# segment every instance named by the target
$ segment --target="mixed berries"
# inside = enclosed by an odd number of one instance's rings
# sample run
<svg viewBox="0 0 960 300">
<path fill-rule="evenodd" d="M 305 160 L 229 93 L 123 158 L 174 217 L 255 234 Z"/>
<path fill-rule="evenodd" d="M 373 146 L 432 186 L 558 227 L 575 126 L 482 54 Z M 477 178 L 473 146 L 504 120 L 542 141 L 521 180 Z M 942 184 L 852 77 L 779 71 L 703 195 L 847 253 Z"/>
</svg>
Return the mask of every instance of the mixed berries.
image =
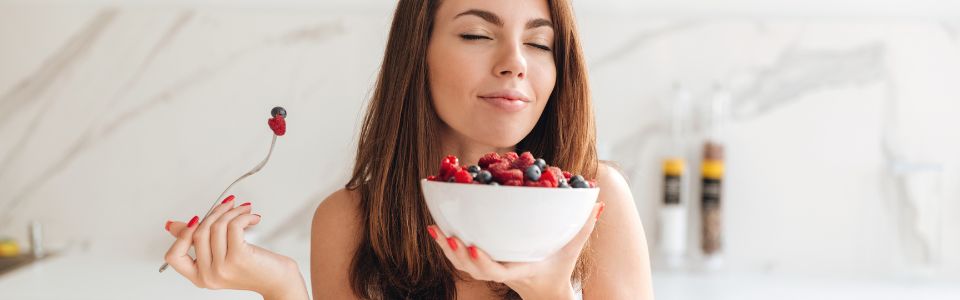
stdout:
<svg viewBox="0 0 960 300">
<path fill-rule="evenodd" d="M 286 129 L 285 119 L 287 115 L 286 110 L 282 107 L 278 106 L 271 109 L 271 114 L 272 118 L 268 119 L 268 124 L 273 131 L 275 135 L 280 136 L 284 136 Z"/>
<path fill-rule="evenodd" d="M 477 165 L 462 166 L 456 156 L 450 155 L 443 158 L 440 165 L 439 174 L 428 176 L 427 180 L 436 181 L 476 184 L 541 187 L 562 188 L 596 188 L 596 183 L 591 180 L 586 180 L 582 175 L 574 175 L 557 167 L 548 165 L 544 159 L 535 157 L 529 152 L 518 153 L 510 152 L 501 155 L 491 152 L 480 158 Z"/>
</svg>

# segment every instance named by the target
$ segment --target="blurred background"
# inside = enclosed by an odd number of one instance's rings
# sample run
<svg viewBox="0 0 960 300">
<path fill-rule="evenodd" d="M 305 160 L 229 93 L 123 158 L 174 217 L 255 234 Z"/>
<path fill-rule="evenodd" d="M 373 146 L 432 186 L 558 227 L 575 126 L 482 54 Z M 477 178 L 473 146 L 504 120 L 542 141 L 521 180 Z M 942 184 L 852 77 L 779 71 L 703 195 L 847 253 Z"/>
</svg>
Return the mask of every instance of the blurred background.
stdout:
<svg viewBox="0 0 960 300">
<path fill-rule="evenodd" d="M 596 112 L 600 158 L 617 162 L 628 177 L 649 242 L 657 299 L 960 299 L 960 2 L 939 0 L 673 1 L 574 0 L 590 74 Z M 250 201 L 264 219 L 249 235 L 250 241 L 297 259 L 309 283 L 309 224 L 314 209 L 324 197 L 344 184 L 353 161 L 358 125 L 381 60 L 395 2 L 383 0 L 19 1 L 0 0 L 0 252 L 0 299 L 257 299 L 252 292 L 200 290 L 173 272 L 156 273 L 171 239 L 163 223 L 203 214 L 227 184 L 254 166 L 266 154 L 272 134 L 264 123 L 272 106 L 283 105 L 288 111 L 288 134 L 281 138 L 268 166 L 233 189 L 240 201 Z M 706 228 L 720 234 L 720 249 L 703 251 L 703 195 L 715 192 L 722 221 Z M 667 193 L 680 203 L 664 203 Z M 718 146 L 705 151 L 707 141 Z"/>
</svg>

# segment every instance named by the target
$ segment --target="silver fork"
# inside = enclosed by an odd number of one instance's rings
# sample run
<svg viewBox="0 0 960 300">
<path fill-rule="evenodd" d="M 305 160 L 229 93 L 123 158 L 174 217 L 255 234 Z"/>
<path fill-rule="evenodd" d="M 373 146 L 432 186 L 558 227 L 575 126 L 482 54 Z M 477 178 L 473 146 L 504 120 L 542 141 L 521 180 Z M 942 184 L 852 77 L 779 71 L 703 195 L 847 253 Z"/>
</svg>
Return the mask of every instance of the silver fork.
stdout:
<svg viewBox="0 0 960 300">
<path fill-rule="evenodd" d="M 208 211 L 200 221 L 206 218 L 212 211 L 220 202 L 221 200 L 236 183 L 247 177 L 256 173 L 262 169 L 268 161 L 272 154 L 278 136 L 274 133 L 271 143 L 270 148 L 266 157 L 258 164 L 252 169 L 238 178 L 229 185 L 217 198 L 213 204 L 208 210 Z M 159 269 L 159 272 L 162 272 L 168 268 L 169 264 L 165 262 Z"/>
</svg>

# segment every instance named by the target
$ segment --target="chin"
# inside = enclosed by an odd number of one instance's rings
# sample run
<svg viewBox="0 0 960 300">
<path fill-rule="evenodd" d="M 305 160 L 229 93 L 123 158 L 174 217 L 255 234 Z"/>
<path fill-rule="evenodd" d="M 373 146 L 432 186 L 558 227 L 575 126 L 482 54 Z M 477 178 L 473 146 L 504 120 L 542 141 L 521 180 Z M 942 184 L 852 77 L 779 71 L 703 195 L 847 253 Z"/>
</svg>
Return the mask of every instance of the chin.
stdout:
<svg viewBox="0 0 960 300">
<path fill-rule="evenodd" d="M 485 144 L 501 148 L 511 148 L 521 141 L 529 132 L 521 132 L 513 129 L 511 130 L 497 130 L 485 132 L 477 140 L 481 141 Z"/>
</svg>

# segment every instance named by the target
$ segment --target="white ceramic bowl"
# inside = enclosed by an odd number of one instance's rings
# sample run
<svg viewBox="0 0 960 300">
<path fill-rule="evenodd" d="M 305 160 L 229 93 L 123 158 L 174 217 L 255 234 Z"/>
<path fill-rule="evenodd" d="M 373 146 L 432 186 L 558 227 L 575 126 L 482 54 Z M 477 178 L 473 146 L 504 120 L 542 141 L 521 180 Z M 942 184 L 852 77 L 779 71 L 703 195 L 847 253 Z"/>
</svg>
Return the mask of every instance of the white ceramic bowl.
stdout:
<svg viewBox="0 0 960 300">
<path fill-rule="evenodd" d="M 531 262 L 545 259 L 568 243 L 579 231 L 586 222 L 598 197 L 599 188 L 570 189 L 562 188 L 499 186 L 438 182 L 421 179 L 421 186 L 430 212 L 440 229 L 449 236 L 456 236 L 467 245 L 473 245 L 486 252 L 496 261 L 509 262 Z"/>
</svg>

